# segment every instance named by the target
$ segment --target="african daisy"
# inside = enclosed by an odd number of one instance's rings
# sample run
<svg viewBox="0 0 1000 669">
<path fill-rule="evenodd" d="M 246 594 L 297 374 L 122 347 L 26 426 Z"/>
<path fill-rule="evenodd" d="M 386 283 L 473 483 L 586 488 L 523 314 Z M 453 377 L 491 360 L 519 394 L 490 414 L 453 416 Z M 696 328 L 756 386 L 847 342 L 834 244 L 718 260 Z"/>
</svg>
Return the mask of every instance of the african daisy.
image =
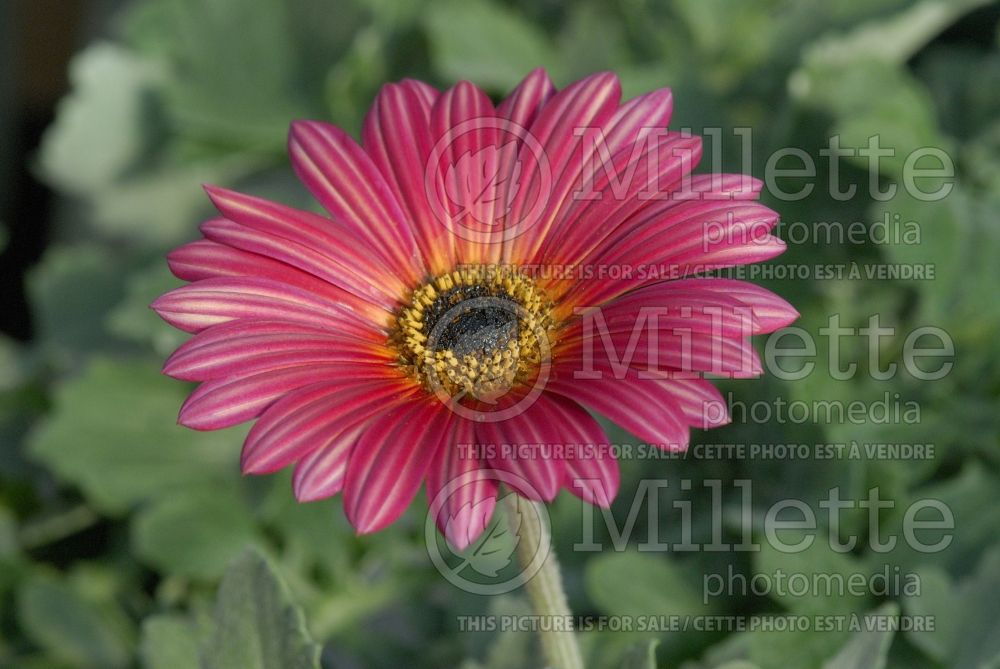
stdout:
<svg viewBox="0 0 1000 669">
<path fill-rule="evenodd" d="M 338 127 L 312 120 L 292 123 L 288 148 L 296 174 L 327 212 L 321 215 L 211 186 L 206 191 L 220 214 L 200 227 L 205 238 L 182 246 L 167 258 L 174 275 L 190 283 L 159 298 L 152 306 L 168 323 L 195 335 L 168 359 L 165 374 L 200 383 L 179 412 L 182 425 L 209 431 L 256 419 L 243 447 L 242 469 L 257 475 L 294 465 L 294 495 L 303 502 L 342 493 L 347 519 L 362 533 L 379 530 L 397 519 L 425 483 L 431 500 L 462 475 L 484 471 L 507 472 L 523 483 L 517 493 L 547 502 L 564 486 L 588 502 L 607 506 L 618 491 L 618 466 L 594 411 L 648 442 L 673 450 L 687 447 L 689 427 L 708 428 L 728 421 L 722 399 L 704 373 L 739 377 L 761 372 L 749 335 L 776 330 L 798 316 L 784 300 L 752 284 L 703 275 L 713 270 L 762 261 L 781 253 L 785 245 L 769 233 L 778 215 L 756 202 L 761 183 L 743 175 L 691 175 L 701 153 L 700 138 L 666 130 L 672 107 L 670 91 L 661 89 L 622 103 L 617 77 L 598 73 L 556 91 L 544 70 L 533 71 L 498 105 L 467 81 L 443 92 L 411 79 L 383 87 L 365 120 L 360 144 Z M 472 543 L 487 525 L 499 490 L 496 477 L 474 476 L 448 497 L 435 520 L 458 549 Z"/>
</svg>

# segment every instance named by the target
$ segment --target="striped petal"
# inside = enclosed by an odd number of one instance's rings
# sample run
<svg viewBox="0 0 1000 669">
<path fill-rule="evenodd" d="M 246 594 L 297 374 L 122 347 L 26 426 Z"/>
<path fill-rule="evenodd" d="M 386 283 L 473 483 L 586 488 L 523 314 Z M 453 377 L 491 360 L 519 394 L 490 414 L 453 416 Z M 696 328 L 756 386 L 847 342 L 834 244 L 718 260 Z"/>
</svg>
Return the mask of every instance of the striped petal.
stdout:
<svg viewBox="0 0 1000 669">
<path fill-rule="evenodd" d="M 601 249 L 584 262 L 589 265 L 631 269 L 629 275 L 617 281 L 584 281 L 573 287 L 563 296 L 565 304 L 599 305 L 638 286 L 663 280 L 689 277 L 716 269 L 768 260 L 782 253 L 786 247 L 783 241 L 769 234 L 778 219 L 777 214 L 759 203 L 697 202 L 678 208 L 668 215 L 631 227 L 632 233 L 620 239 L 608 239 L 602 242 Z"/>
<path fill-rule="evenodd" d="M 412 501 L 423 482 L 428 468 L 448 435 L 455 416 L 434 398 L 427 398 L 410 408 L 384 414 L 382 418 L 369 425 L 358 441 L 350 456 L 344 489 L 344 509 L 349 520 L 359 533 L 369 533 L 381 529 L 395 521 Z"/>
<path fill-rule="evenodd" d="M 476 441 L 474 423 L 463 419 L 454 421 L 454 430 L 438 453 L 427 474 L 427 492 L 431 513 L 439 529 L 451 545 L 458 550 L 463 550 L 476 541 L 488 526 L 495 509 L 499 487 L 497 477 L 473 451 Z"/>
<path fill-rule="evenodd" d="M 584 164 L 575 183 L 572 197 L 566 201 L 549 234 L 542 244 L 537 260 L 558 262 L 560 258 L 568 260 L 579 257 L 579 241 L 571 252 L 566 246 L 575 236 L 587 238 L 606 232 L 633 212 L 648 204 L 650 196 L 677 182 L 698 163 L 701 153 L 701 138 L 684 133 L 668 132 L 666 128 L 672 113 L 672 95 L 670 89 L 661 89 L 633 99 L 621 106 L 604 127 L 588 129 L 587 141 L 598 145 L 584 147 L 593 152 L 590 162 Z"/>
<path fill-rule="evenodd" d="M 364 306 L 343 301 L 334 301 L 275 280 L 246 277 L 224 277 L 198 281 L 169 292 L 154 301 L 151 306 L 162 318 L 172 325 L 188 332 L 198 332 L 211 326 L 242 318 L 286 321 L 319 328 L 333 329 L 344 334 L 364 339 L 385 341 L 380 328 L 370 320 Z"/>
<path fill-rule="evenodd" d="M 198 334 L 175 351 L 164 364 L 163 372 L 175 378 L 198 381 L 242 375 L 286 367 L 307 364 L 369 361 L 373 364 L 390 365 L 395 358 L 385 347 L 314 328 L 278 323 L 276 328 L 247 327 L 243 322 L 237 321 L 214 326 Z"/>
<path fill-rule="evenodd" d="M 657 381 L 632 378 L 627 380 L 607 379 L 573 379 L 571 374 L 549 380 L 546 391 L 557 393 L 577 402 L 604 416 L 640 438 L 667 450 L 685 450 L 689 440 L 688 420 L 678 406 L 674 394 Z"/>
<path fill-rule="evenodd" d="M 597 200 L 582 203 L 582 207 L 574 212 L 575 222 L 567 223 L 562 243 L 549 248 L 548 256 L 551 262 L 591 265 L 604 248 L 621 243 L 650 221 L 676 213 L 696 202 L 731 202 L 757 199 L 763 185 L 761 181 L 745 175 L 725 174 L 690 175 L 682 144 L 677 144 L 667 155 L 673 154 L 673 160 L 660 159 L 655 192 L 661 194 L 652 199 L 639 198 L 624 202 L 625 206 L 609 211 L 606 204 L 608 196 L 604 191 Z M 572 283 L 568 281 L 547 281 L 546 288 L 555 296 L 564 295 Z M 666 142 L 677 142 L 676 135 L 671 135 Z"/>
<path fill-rule="evenodd" d="M 184 245 L 170 252 L 167 257 L 170 269 L 178 278 L 192 282 L 207 279 L 227 277 L 249 277 L 282 283 L 336 302 L 342 302 L 355 306 L 362 311 L 370 311 L 370 307 L 357 297 L 330 283 L 272 258 L 245 251 L 206 239 L 202 239 Z"/>
<path fill-rule="evenodd" d="M 481 245 L 489 242 L 497 209 L 502 203 L 502 189 L 509 184 L 514 154 L 510 151 L 502 151 L 499 145 L 500 133 L 492 102 L 484 92 L 468 82 L 461 82 L 442 94 L 431 111 L 430 130 L 435 142 L 428 176 L 436 190 L 435 199 L 444 205 L 435 207 L 439 222 L 447 226 L 452 233 L 446 237 L 453 243 L 447 254 L 450 267 L 460 263 L 477 263 L 482 260 Z"/>
<path fill-rule="evenodd" d="M 688 288 L 711 293 L 716 300 L 720 297 L 734 299 L 745 305 L 751 310 L 756 326 L 754 334 L 773 332 L 792 323 L 800 316 L 799 312 L 785 300 L 769 290 L 744 281 L 716 278 L 700 278 L 675 281 L 667 285 L 679 292 Z"/>
<path fill-rule="evenodd" d="M 283 395 L 297 389 L 317 382 L 342 380 L 346 383 L 368 378 L 384 379 L 387 383 L 401 377 L 395 369 L 371 364 L 357 363 L 324 363 L 284 368 L 233 379 L 227 378 L 204 382 L 187 399 L 180 410 L 179 422 L 185 426 L 200 430 L 211 430 L 232 426 L 259 416 L 266 408 Z"/>
<path fill-rule="evenodd" d="M 748 337 L 723 337 L 710 333 L 694 331 L 686 324 L 677 329 L 657 329 L 647 326 L 640 327 L 624 323 L 622 328 L 608 331 L 586 332 L 582 337 L 560 342 L 554 353 L 563 369 L 577 374 L 578 378 L 623 378 L 629 370 L 641 371 L 646 378 L 689 378 L 707 373 L 728 378 L 751 378 L 760 375 L 763 370 L 761 362 Z"/>
<path fill-rule="evenodd" d="M 561 340 L 582 336 L 584 330 L 593 335 L 606 328 L 610 332 L 653 326 L 668 333 L 673 329 L 712 334 L 722 337 L 749 336 L 763 331 L 753 307 L 721 291 L 700 291 L 695 283 L 703 279 L 661 282 L 637 289 L 604 305 L 576 309 L 578 320 L 568 325 Z"/>
<path fill-rule="evenodd" d="M 529 127 L 536 117 L 541 108 L 556 92 L 555 87 L 546 71 L 542 68 L 536 68 L 525 77 L 497 107 L 497 116 L 509 120 L 518 125 L 525 128 Z"/>
<path fill-rule="evenodd" d="M 552 501 L 558 491 L 562 476 L 562 466 L 560 460 L 552 456 L 553 449 L 563 443 L 564 435 L 560 430 L 559 419 L 561 415 L 553 406 L 553 402 L 542 394 L 523 412 L 501 421 L 483 422 L 476 426 L 477 439 L 486 449 L 488 462 L 493 469 L 513 475 L 508 485 L 524 497 L 540 501 Z"/>
<path fill-rule="evenodd" d="M 407 286 L 382 263 L 372 248 L 363 240 L 345 244 L 348 233 L 334 229 L 330 220 L 313 214 L 219 188 L 207 187 L 208 192 L 213 202 L 226 219 L 206 222 L 201 228 L 207 238 L 238 248 L 270 257 L 314 275 L 391 311 L 399 298 L 405 294 Z"/>
<path fill-rule="evenodd" d="M 340 492 L 343 488 L 347 465 L 351 453 L 360 437 L 367 427 L 367 423 L 359 423 L 336 435 L 336 439 L 320 448 L 314 449 L 297 463 L 293 475 L 293 489 L 296 499 L 300 502 L 316 501 L 330 497 Z"/>
<path fill-rule="evenodd" d="M 553 416 L 558 416 L 559 429 L 564 435 L 563 445 L 567 448 L 563 460 L 562 485 L 586 502 L 608 508 L 618 491 L 620 479 L 618 463 L 611 452 L 604 430 L 596 420 L 577 403 L 555 393 L 544 395 Z"/>
<path fill-rule="evenodd" d="M 256 422 L 246 438 L 242 452 L 241 465 L 244 473 L 260 474 L 274 472 L 315 452 L 321 457 L 340 461 L 346 466 L 347 458 L 344 435 L 368 421 L 372 416 L 411 401 L 415 393 L 412 385 L 405 382 L 387 382 L 382 379 L 364 379 L 353 382 L 341 380 L 312 384 L 287 394 L 268 408 Z"/>
<path fill-rule="evenodd" d="M 524 146 L 521 152 L 522 176 L 518 193 L 512 201 L 509 218 L 520 232 L 505 246 L 504 262 L 531 262 L 555 221 L 556 216 L 578 184 L 580 172 L 592 157 L 593 147 L 587 146 L 579 132 L 580 128 L 601 127 L 616 113 L 621 92 L 618 78 L 610 73 L 599 73 L 574 83 L 552 96 L 541 109 L 528 130 L 544 151 L 544 160 L 537 156 L 535 146 Z"/>
<path fill-rule="evenodd" d="M 496 116 L 500 121 L 499 143 L 505 149 L 500 151 L 501 164 L 497 175 L 505 175 L 506 179 L 499 187 L 494 207 L 489 219 L 493 224 L 489 232 L 483 235 L 484 244 L 481 250 L 483 262 L 493 265 L 501 262 L 505 235 L 517 233 L 516 222 L 509 215 L 509 206 L 526 178 L 522 157 L 537 146 L 527 140 L 532 139 L 529 129 L 543 106 L 557 91 L 544 68 L 537 68 L 527 75 L 518 85 L 496 108 Z"/>
<path fill-rule="evenodd" d="M 358 240 L 365 240 L 368 248 L 399 276 L 413 281 L 419 279 L 423 272 L 416 252 L 417 248 L 406 218 L 384 176 L 361 147 L 343 131 L 327 123 L 311 121 L 293 122 L 289 138 L 289 151 L 293 165 L 300 179 L 340 225 Z"/>
<path fill-rule="evenodd" d="M 428 197 L 427 166 L 433 144 L 430 128 L 430 115 L 437 96 L 425 85 L 406 80 L 396 84 L 388 84 L 382 87 L 364 121 L 362 135 L 364 148 L 385 179 L 400 205 L 412 230 L 425 265 L 432 276 L 449 270 L 448 259 L 451 246 L 450 232 L 444 222 L 435 214 Z"/>
</svg>

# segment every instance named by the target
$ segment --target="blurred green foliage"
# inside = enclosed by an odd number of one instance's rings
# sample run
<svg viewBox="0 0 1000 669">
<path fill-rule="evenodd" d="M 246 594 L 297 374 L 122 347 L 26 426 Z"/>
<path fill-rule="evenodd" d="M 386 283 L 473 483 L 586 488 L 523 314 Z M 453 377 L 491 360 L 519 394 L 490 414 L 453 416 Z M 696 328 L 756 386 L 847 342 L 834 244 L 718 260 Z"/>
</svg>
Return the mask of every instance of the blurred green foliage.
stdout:
<svg viewBox="0 0 1000 669">
<path fill-rule="evenodd" d="M 757 424 L 737 409 L 733 426 L 694 439 L 707 443 L 933 442 L 935 459 L 719 460 L 623 461 L 623 494 L 613 510 L 621 526 L 639 480 L 662 476 L 670 486 L 660 495 L 661 539 L 679 541 L 675 501 L 692 501 L 696 542 L 711 538 L 707 488 L 680 489 L 679 480 L 722 479 L 726 509 L 739 499 L 735 479 L 754 481 L 754 529 L 771 502 L 791 496 L 816 506 L 833 486 L 853 500 L 875 485 L 897 505 L 882 516 L 884 531 L 897 533 L 908 501 L 937 497 L 955 511 L 956 537 L 950 549 L 931 555 L 910 550 L 833 552 L 823 543 L 804 553 L 702 553 L 574 552 L 581 530 L 579 502 L 565 494 L 552 506 L 553 524 L 574 611 L 583 614 L 828 614 L 934 615 L 934 632 L 585 632 L 581 639 L 591 667 L 971 669 L 1000 663 L 1000 508 L 991 503 L 1000 495 L 1000 299 L 1000 69 L 995 8 L 973 0 L 946 1 L 628 0 L 620 3 L 476 0 L 409 3 L 398 0 L 139 0 L 128 5 L 104 40 L 81 50 L 71 67 L 72 87 L 37 157 L 37 169 L 63 196 L 55 242 L 28 280 L 37 338 L 27 346 L 0 339 L 0 666 L 23 669 L 387 667 L 493 669 L 537 666 L 531 634 L 510 632 L 458 633 L 457 615 L 528 613 L 521 596 L 474 597 L 454 589 L 433 569 L 424 548 L 422 503 L 386 532 L 358 539 L 341 516 L 340 501 L 295 505 L 286 475 L 246 480 L 237 472 L 241 430 L 198 435 L 174 425 L 186 386 L 158 375 L 162 360 L 183 338 L 147 309 L 148 302 L 177 283 L 165 269 L 164 252 L 193 237 L 210 207 L 198 184 L 209 181 L 304 207 L 313 206 L 293 177 L 283 151 L 290 119 L 324 117 L 356 133 L 364 112 L 381 83 L 409 75 L 443 85 L 467 77 L 500 96 L 533 66 L 545 65 L 560 85 L 601 68 L 617 71 L 628 96 L 666 85 L 675 89 L 675 127 L 754 128 L 754 174 L 778 147 L 802 147 L 820 163 L 814 193 L 794 203 L 764 197 L 788 222 L 880 222 L 886 213 L 920 224 L 922 243 L 793 243 L 777 263 L 934 263 L 936 280 L 812 279 L 768 283 L 804 313 L 798 326 L 815 335 L 833 313 L 845 327 L 863 327 L 876 312 L 898 335 L 881 340 L 884 356 L 898 363 L 904 334 L 923 324 L 945 328 L 956 342 L 956 369 L 942 380 L 926 383 L 902 374 L 883 382 L 864 374 L 839 382 L 824 368 L 794 384 L 773 378 L 722 384 L 740 402 L 881 399 L 884 394 L 920 404 L 920 424 L 796 422 Z M 884 203 L 868 196 L 865 164 L 848 163 L 840 177 L 859 191 L 846 202 L 830 197 L 818 152 L 835 132 L 844 146 L 863 147 L 874 133 L 900 157 L 921 146 L 941 147 L 954 157 L 959 173 L 953 194 L 938 203 L 921 202 L 902 192 Z M 832 598 L 737 595 L 702 604 L 702 578 L 711 573 L 877 573 L 886 567 L 918 572 L 924 588 L 920 596 Z M 978 40 L 934 40 L 975 10 Z M 846 515 L 842 534 L 866 536 L 870 519 L 864 512 Z M 881 161 L 880 185 L 900 182 L 902 158 Z M 843 359 L 867 370 L 867 349 L 847 342 Z M 742 167 L 736 141 L 721 146 L 725 169 Z M 726 518 L 725 534 L 739 541 L 739 518 Z M 638 514 L 636 537 L 648 532 L 646 513 Z M 612 427 L 617 442 L 635 440 Z"/>
</svg>

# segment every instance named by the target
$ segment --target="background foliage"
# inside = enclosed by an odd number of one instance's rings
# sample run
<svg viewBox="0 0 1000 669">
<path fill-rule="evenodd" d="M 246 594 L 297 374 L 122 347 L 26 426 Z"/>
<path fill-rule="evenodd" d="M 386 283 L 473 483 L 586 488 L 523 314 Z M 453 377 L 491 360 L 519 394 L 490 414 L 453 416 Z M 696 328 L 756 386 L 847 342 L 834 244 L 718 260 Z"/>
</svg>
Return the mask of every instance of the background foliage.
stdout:
<svg viewBox="0 0 1000 669">
<path fill-rule="evenodd" d="M 188 388 L 159 374 L 160 362 L 183 338 L 147 309 L 150 300 L 174 285 L 162 256 L 196 234 L 196 223 L 210 212 L 199 183 L 212 182 L 301 206 L 312 206 L 293 178 L 283 148 L 290 118 L 326 118 L 354 132 L 380 83 L 410 75 L 442 85 L 466 77 L 501 95 L 539 63 L 561 84 L 601 68 L 619 72 L 628 96 L 667 84 L 675 90 L 675 127 L 754 127 L 754 173 L 777 147 L 800 146 L 815 157 L 833 132 L 848 146 L 862 146 L 876 133 L 901 156 L 918 146 L 944 146 L 956 160 L 959 174 L 954 194 L 932 205 L 900 195 L 885 203 L 868 198 L 866 166 L 849 163 L 840 178 L 859 185 L 859 195 L 843 203 L 829 198 L 823 161 L 812 196 L 797 202 L 769 201 L 789 221 L 879 222 L 886 211 L 921 225 L 922 243 L 794 243 L 777 263 L 934 263 L 935 281 L 812 280 L 769 283 L 804 313 L 798 325 L 815 335 L 835 312 L 846 327 L 863 327 L 873 313 L 902 335 L 883 339 L 883 354 L 898 362 L 904 333 L 919 325 L 943 326 L 956 341 L 956 369 L 941 381 L 831 379 L 821 357 L 818 372 L 795 384 L 771 378 L 725 384 L 739 401 L 880 399 L 885 394 L 921 404 L 920 424 L 754 423 L 737 410 L 733 426 L 694 439 L 710 443 L 931 442 L 934 460 L 680 460 L 623 462 L 623 492 L 644 478 L 665 477 L 671 486 L 660 495 L 661 518 L 676 519 L 675 499 L 692 499 L 697 542 L 710 536 L 706 488 L 680 491 L 678 480 L 723 479 L 727 509 L 735 500 L 734 478 L 754 480 L 755 520 L 774 501 L 791 495 L 815 504 L 834 486 L 855 500 L 875 485 L 897 505 L 880 520 L 892 532 L 909 500 L 931 496 L 947 502 L 956 515 L 956 539 L 948 550 L 929 556 L 906 550 L 836 554 L 820 545 L 804 555 L 709 553 L 572 552 L 581 538 L 580 505 L 564 494 L 553 507 L 553 523 L 574 611 L 583 614 L 702 614 L 923 613 L 939 620 L 935 633 L 589 632 L 582 639 L 592 666 L 789 667 L 973 669 L 1000 663 L 1000 477 L 1000 347 L 1000 261 L 1000 58 L 996 6 L 973 0 L 938 1 L 704 0 L 597 2 L 338 0 L 140 0 L 129 3 L 71 63 L 71 86 L 33 166 L 62 195 L 51 246 L 26 280 L 36 337 L 26 343 L 0 338 L 0 666 L 22 669 L 308 667 L 454 667 L 493 669 L 535 666 L 530 633 L 458 633 L 456 616 L 527 611 L 518 594 L 489 599 L 461 593 L 436 574 L 424 550 L 422 503 L 386 532 L 356 539 L 335 501 L 296 506 L 286 476 L 242 479 L 237 468 L 241 430 L 198 434 L 175 426 L 175 413 Z M 736 596 L 701 605 L 705 573 L 879 572 L 887 565 L 922 575 L 921 597 L 847 599 Z M 881 185 L 899 181 L 902 161 L 885 160 L 879 175 Z M 869 518 L 853 513 L 842 532 L 866 537 Z M 737 142 L 723 142 L 725 168 L 740 170 Z M 867 368 L 865 346 L 847 343 L 845 358 Z M 674 542 L 677 523 L 663 523 L 659 536 Z M 626 493 L 614 514 L 623 523 L 631 501 Z M 646 536 L 646 514 L 640 513 L 635 538 Z M 738 517 L 724 527 L 738 541 Z"/>
</svg>

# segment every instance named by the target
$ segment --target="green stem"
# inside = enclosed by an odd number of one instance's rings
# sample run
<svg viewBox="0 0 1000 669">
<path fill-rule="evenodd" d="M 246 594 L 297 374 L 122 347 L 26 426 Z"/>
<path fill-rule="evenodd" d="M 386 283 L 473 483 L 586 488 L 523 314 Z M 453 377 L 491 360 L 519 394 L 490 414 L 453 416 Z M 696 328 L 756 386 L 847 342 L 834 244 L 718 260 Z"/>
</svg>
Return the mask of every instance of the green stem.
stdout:
<svg viewBox="0 0 1000 669">
<path fill-rule="evenodd" d="M 507 502 L 508 516 L 511 520 L 512 528 L 519 537 L 516 550 L 522 568 L 527 569 L 536 560 L 542 559 L 540 569 L 524 584 L 535 615 L 552 618 L 540 634 L 540 640 L 547 667 L 551 669 L 583 669 L 583 661 L 572 626 L 572 615 L 567 603 L 557 559 L 551 547 L 551 537 L 544 510 L 537 503 L 525 499 L 516 494 L 510 493 L 503 497 Z M 548 549 L 548 555 L 538 555 L 539 551 Z M 521 519 L 515 527 L 516 518 Z"/>
</svg>

